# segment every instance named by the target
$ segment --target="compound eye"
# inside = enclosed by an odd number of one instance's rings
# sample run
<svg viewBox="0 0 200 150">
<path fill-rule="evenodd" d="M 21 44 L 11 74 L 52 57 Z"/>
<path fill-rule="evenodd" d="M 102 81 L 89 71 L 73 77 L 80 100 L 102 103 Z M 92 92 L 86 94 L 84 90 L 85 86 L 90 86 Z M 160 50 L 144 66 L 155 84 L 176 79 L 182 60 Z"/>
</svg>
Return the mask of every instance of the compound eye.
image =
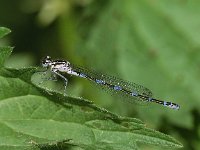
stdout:
<svg viewBox="0 0 200 150">
<path fill-rule="evenodd" d="M 48 63 L 42 63 L 43 68 L 44 67 L 48 67 Z"/>
<path fill-rule="evenodd" d="M 51 57 L 50 56 L 46 56 L 42 61 L 41 63 L 43 67 L 47 67 L 50 66 L 52 61 L 51 62 Z"/>
</svg>

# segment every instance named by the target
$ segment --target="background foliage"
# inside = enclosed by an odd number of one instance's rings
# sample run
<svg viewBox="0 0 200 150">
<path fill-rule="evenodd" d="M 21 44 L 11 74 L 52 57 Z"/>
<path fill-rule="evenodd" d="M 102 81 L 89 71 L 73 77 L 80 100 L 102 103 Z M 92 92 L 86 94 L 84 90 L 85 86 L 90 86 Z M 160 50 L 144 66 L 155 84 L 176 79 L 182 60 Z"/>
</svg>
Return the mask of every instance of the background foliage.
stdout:
<svg viewBox="0 0 200 150">
<path fill-rule="evenodd" d="M 200 37 L 199 2 L 196 0 L 127 0 L 123 1 L 117 0 L 102 0 L 98 1 L 90 0 L 44 0 L 40 1 L 28 0 L 6 1 L 2 0 L 0 3 L 0 25 L 12 29 L 12 34 L 1 39 L 1 45 L 11 45 L 15 47 L 12 55 L 6 63 L 6 66 L 20 68 L 28 66 L 37 66 L 41 57 L 49 55 L 55 58 L 62 58 L 79 65 L 84 66 L 134 82 L 141 84 L 152 90 L 156 98 L 164 99 L 175 102 L 181 105 L 180 111 L 175 111 L 155 105 L 145 106 L 140 106 L 131 104 L 103 92 L 86 81 L 72 77 L 69 78 L 70 84 L 68 90 L 70 95 L 77 97 L 84 97 L 105 108 L 120 115 L 140 118 L 147 126 L 171 135 L 183 143 L 185 149 L 199 149 L 200 119 L 199 109 L 200 103 L 199 85 L 200 47 Z"/>
</svg>

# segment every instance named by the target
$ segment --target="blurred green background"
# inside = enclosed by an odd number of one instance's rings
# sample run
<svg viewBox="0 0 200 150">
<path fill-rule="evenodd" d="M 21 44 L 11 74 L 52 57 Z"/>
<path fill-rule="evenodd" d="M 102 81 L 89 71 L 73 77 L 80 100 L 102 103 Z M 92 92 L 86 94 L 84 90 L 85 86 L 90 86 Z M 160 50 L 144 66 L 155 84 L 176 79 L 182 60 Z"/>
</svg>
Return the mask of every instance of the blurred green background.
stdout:
<svg viewBox="0 0 200 150">
<path fill-rule="evenodd" d="M 105 92 L 85 80 L 74 77 L 69 78 L 70 86 L 69 84 L 68 94 L 73 96 L 86 98 L 107 109 L 120 115 L 134 117 L 138 118 L 145 122 L 147 126 L 173 136 L 183 144 L 185 150 L 200 150 L 200 42 L 200 1 L 196 0 L 103 0 L 96 1 L 92 0 L 0 0 L 0 25 L 11 29 L 12 33 L 4 38 L 0 42 L 1 45 L 10 45 L 15 47 L 12 55 L 5 66 L 16 67 L 39 66 L 40 60 L 44 56 L 49 55 L 54 58 L 59 58 L 67 60 L 75 64 L 89 68 L 133 82 L 138 83 L 152 90 L 155 98 L 163 99 L 168 101 L 172 101 L 181 105 L 181 109 L 177 111 L 157 105 L 141 106 L 129 103 L 122 97 L 116 97 Z M 155 147 L 146 147 L 146 149 L 155 149 Z"/>
</svg>

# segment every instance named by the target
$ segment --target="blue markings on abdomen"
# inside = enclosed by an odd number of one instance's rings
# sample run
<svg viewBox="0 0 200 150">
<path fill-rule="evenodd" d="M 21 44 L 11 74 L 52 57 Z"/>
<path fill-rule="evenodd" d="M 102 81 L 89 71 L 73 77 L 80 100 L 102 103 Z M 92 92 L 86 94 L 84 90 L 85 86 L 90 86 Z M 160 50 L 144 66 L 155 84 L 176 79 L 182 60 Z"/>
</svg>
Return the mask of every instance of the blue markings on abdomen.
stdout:
<svg viewBox="0 0 200 150">
<path fill-rule="evenodd" d="M 94 81 L 98 84 L 105 84 L 105 81 L 98 79 L 97 79 Z"/>
<path fill-rule="evenodd" d="M 138 93 L 134 91 L 131 93 L 131 96 L 137 97 L 138 95 Z"/>
<path fill-rule="evenodd" d="M 113 89 L 117 91 L 123 90 L 122 89 L 122 87 L 120 86 L 114 86 Z"/>
<path fill-rule="evenodd" d="M 86 75 L 82 73 L 80 73 L 79 76 L 83 78 L 87 78 L 87 75 Z"/>
</svg>

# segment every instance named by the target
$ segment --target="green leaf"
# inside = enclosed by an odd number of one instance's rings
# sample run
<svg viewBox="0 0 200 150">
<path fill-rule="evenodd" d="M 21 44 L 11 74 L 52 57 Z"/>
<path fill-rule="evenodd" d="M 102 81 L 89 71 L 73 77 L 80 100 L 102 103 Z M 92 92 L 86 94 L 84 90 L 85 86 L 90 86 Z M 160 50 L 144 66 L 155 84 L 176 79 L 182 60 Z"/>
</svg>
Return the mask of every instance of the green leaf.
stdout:
<svg viewBox="0 0 200 150">
<path fill-rule="evenodd" d="M 37 68 L 13 69 L 5 69 L 7 68 L 1 70 L 0 75 L 1 90 L 0 113 L 0 130 L 2 143 L 0 146 L 1 149 L 5 149 L 5 147 L 12 149 L 16 149 L 40 147 L 44 145 L 51 148 L 51 144 L 57 141 L 67 140 L 66 144 L 71 146 L 75 145 L 82 148 L 103 149 L 137 149 L 137 142 L 155 145 L 160 145 L 166 147 L 171 147 L 175 148 L 182 147 L 180 143 L 171 137 L 156 131 L 150 129 L 144 126 L 144 125 L 140 120 L 132 118 L 124 118 L 109 112 L 102 108 L 95 106 L 92 102 L 79 98 L 75 98 L 67 96 L 63 96 L 62 94 L 42 89 L 39 85 L 31 82 L 31 75 Z"/>
<path fill-rule="evenodd" d="M 4 27 L 0 27 L 0 38 L 1 38 L 10 33 L 12 31 L 9 29 Z"/>
<path fill-rule="evenodd" d="M 16 96 L 6 97 L 5 99 L 1 99 L 0 106 L 1 133 L 3 133 L 5 138 L 2 140 L 6 140 L 8 136 L 13 140 L 11 142 L 7 141 L 6 145 L 14 149 L 15 147 L 12 142 L 16 141 L 17 142 L 16 147 L 31 147 L 30 142 L 35 141 L 36 143 L 43 144 L 49 141 L 56 141 L 64 139 L 68 139 L 69 140 L 68 144 L 75 145 L 80 147 L 89 148 L 89 147 L 106 149 L 106 147 L 110 147 L 110 149 L 115 149 L 118 147 L 129 149 L 136 149 L 137 142 L 146 143 L 154 145 L 159 145 L 170 147 L 181 147 L 181 144 L 174 139 L 168 136 L 147 128 L 139 120 L 120 117 L 95 106 L 95 104 L 84 102 L 84 99 L 80 99 L 68 97 L 65 97 L 60 94 L 52 92 L 50 96 L 34 95 L 30 92 L 26 94 L 26 90 L 20 97 L 17 90 L 18 86 L 12 87 L 17 91 Z M 20 84 L 19 81 L 13 81 L 15 85 Z M 2 91 L 6 93 L 6 89 Z M 20 139 L 17 137 L 20 136 Z"/>
</svg>

